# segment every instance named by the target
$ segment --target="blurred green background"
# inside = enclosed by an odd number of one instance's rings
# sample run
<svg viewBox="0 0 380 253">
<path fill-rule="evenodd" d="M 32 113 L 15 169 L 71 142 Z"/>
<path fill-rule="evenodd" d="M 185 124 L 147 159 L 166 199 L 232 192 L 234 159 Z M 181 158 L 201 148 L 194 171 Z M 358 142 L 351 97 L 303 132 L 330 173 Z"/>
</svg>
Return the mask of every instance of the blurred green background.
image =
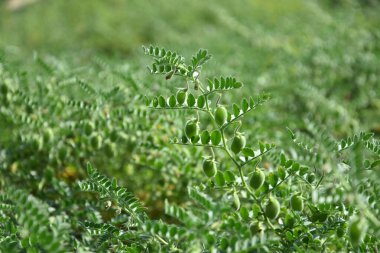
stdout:
<svg viewBox="0 0 380 253">
<path fill-rule="evenodd" d="M 259 90 L 264 89 L 274 90 L 270 86 L 279 86 L 306 81 L 315 86 L 324 86 L 337 85 L 343 80 L 338 80 L 343 75 L 350 79 L 355 73 L 354 64 L 363 65 L 360 61 L 368 61 L 363 64 L 371 65 L 371 71 L 378 85 L 380 19 L 378 14 L 380 9 L 378 0 L 341 0 L 307 1 L 300 0 L 270 1 L 261 0 L 253 1 L 172 1 L 82 0 L 41 0 L 18 8 L 9 9 L 17 2 L 25 2 L 25 0 L 2 0 L 0 4 L 0 45 L 3 50 L 15 55 L 15 59 L 25 59 L 31 56 L 33 52 L 51 54 L 60 58 L 80 58 L 72 60 L 86 62 L 88 54 L 105 55 L 109 59 L 123 61 L 143 69 L 142 61 L 141 45 L 153 44 L 173 49 L 189 56 L 199 48 L 207 48 L 214 56 L 214 60 L 208 70 L 208 75 L 236 75 L 243 81 Z M 313 76 L 307 68 L 314 72 L 316 66 L 321 69 Z M 349 82 L 345 82 L 346 86 L 354 86 Z M 341 97 L 349 94 L 339 94 Z M 328 75 L 329 81 L 324 80 Z"/>
<path fill-rule="evenodd" d="M 40 73 L 44 71 L 36 62 L 36 57 L 65 76 L 79 76 L 89 81 L 93 87 L 111 88 L 115 85 L 130 86 L 129 82 L 120 82 L 113 79 L 101 80 L 102 76 L 96 76 L 96 66 L 104 64 L 110 68 L 121 69 L 137 88 L 136 94 L 155 95 L 159 92 L 165 93 L 167 87 L 172 93 L 174 87 L 183 87 L 182 83 L 171 80 L 165 81 L 150 76 L 145 67 L 150 60 L 142 54 L 141 45 L 156 45 L 177 51 L 188 58 L 200 48 L 207 48 L 214 57 L 204 69 L 203 77 L 225 76 L 232 75 L 245 83 L 245 88 L 236 97 L 226 96 L 227 101 L 265 91 L 271 93 L 273 99 L 269 106 L 265 106 L 260 113 L 247 120 L 253 126 L 248 130 L 257 133 L 254 138 L 264 138 L 280 143 L 289 139 L 285 126 L 302 130 L 304 119 L 308 119 L 329 129 L 331 134 L 340 137 L 360 131 L 380 132 L 380 97 L 380 3 L 375 0 L 322 0 L 318 1 L 292 0 L 271 1 L 265 0 L 219 1 L 184 1 L 164 0 L 160 1 L 94 0 L 40 0 L 36 1 L 10 0 L 0 2 L 0 54 L 8 64 L 14 63 L 20 71 Z M 95 71 L 81 72 L 81 68 Z"/>
</svg>

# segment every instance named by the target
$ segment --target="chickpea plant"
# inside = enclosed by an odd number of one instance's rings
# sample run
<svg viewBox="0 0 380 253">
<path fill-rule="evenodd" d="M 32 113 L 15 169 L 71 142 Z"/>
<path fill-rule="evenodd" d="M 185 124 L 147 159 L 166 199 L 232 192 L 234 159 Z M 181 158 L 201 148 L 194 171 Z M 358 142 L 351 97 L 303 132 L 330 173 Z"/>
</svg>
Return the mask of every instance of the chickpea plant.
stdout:
<svg viewBox="0 0 380 253">
<path fill-rule="evenodd" d="M 366 236 L 367 224 L 366 218 L 353 215 L 353 210 L 341 204 L 335 203 L 320 203 L 314 199 L 319 190 L 323 185 L 324 174 L 316 169 L 286 157 L 276 145 L 259 142 L 256 149 L 243 132 L 243 119 L 253 110 L 270 99 L 267 94 L 244 98 L 239 103 L 222 104 L 224 93 L 237 91 L 244 85 L 233 77 L 210 78 L 205 81 L 201 79 L 202 66 L 212 58 L 207 50 L 201 49 L 191 60 L 190 64 L 186 64 L 184 57 L 175 52 L 154 46 L 143 47 L 144 53 L 155 60 L 148 69 L 151 73 L 165 76 L 166 80 L 176 77 L 185 81 L 184 87 L 179 87 L 176 93 L 165 96 L 161 95 L 150 98 L 146 97 L 146 105 L 155 110 L 184 110 L 194 114 L 184 123 L 182 136 L 174 137 L 170 142 L 175 145 L 203 147 L 208 153 L 200 163 L 205 177 L 205 182 L 197 186 L 189 186 L 189 195 L 203 210 L 189 208 L 185 209 L 167 204 L 167 214 L 173 216 L 193 230 L 197 228 L 196 237 L 190 236 L 185 240 L 193 240 L 197 242 L 192 244 L 193 249 L 198 246 L 198 251 L 215 252 L 318 252 L 347 249 L 354 251 L 365 251 L 367 246 L 363 245 L 363 241 Z M 262 159 L 270 162 L 266 156 L 268 152 L 280 162 L 272 162 L 272 167 L 268 170 L 261 168 Z M 204 222 L 196 226 L 184 221 L 185 217 L 196 222 Z M 367 235 L 368 241 L 375 240 L 375 235 Z M 347 223 L 351 215 L 355 217 L 351 222 Z M 364 139 L 371 136 L 363 134 Z"/>
<path fill-rule="evenodd" d="M 380 172 L 380 142 L 373 133 L 362 132 L 336 141 L 319 123 L 298 115 L 290 115 L 289 120 L 302 117 L 304 121 L 298 121 L 289 128 L 290 138 L 276 142 L 276 146 L 265 140 L 272 134 L 247 124 L 255 109 L 270 100 L 265 93 L 233 101 L 234 95 L 242 91 L 243 84 L 234 77 L 203 77 L 203 67 L 212 58 L 208 51 L 201 49 L 188 63 L 184 57 L 170 50 L 151 46 L 143 48 L 145 54 L 154 59 L 148 70 L 153 74 L 162 75 L 172 88 L 159 90 L 169 94 L 148 94 L 133 79 L 131 74 L 113 64 L 109 66 L 99 58 L 94 59 L 102 74 L 96 76 L 93 67 L 85 68 L 80 78 L 75 76 L 77 72 L 49 64 L 39 57 L 35 57 L 36 72 L 24 73 L 18 65 L 10 65 L 0 71 L 0 125 L 4 127 L 0 147 L 0 252 L 282 252 L 378 252 L 380 233 Z M 117 80 L 129 84 L 104 90 L 104 81 Z M 316 95 L 319 102 L 327 100 L 322 95 L 313 91 L 298 97 L 302 101 Z M 260 114 L 255 114 L 256 124 L 266 124 Z M 36 88 L 26 89 L 28 83 L 36 83 Z M 337 122 L 343 129 L 346 121 Z M 303 113 L 308 110 L 298 104 Z M 104 172 L 116 178 L 109 179 Z"/>
</svg>

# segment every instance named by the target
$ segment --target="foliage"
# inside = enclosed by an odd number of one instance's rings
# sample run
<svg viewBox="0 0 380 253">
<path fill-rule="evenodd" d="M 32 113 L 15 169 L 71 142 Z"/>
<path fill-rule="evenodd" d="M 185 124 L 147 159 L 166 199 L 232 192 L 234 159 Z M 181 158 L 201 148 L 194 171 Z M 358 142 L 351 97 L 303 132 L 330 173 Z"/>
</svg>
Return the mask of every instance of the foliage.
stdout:
<svg viewBox="0 0 380 253">
<path fill-rule="evenodd" d="M 380 157 L 379 122 L 379 28 L 378 7 L 375 1 L 286 1 L 282 2 L 258 1 L 231 4 L 227 1 L 185 2 L 180 4 L 172 0 L 154 3 L 113 1 L 117 9 L 99 0 L 86 3 L 57 0 L 47 5 L 38 3 L 11 14 L 0 7 L 0 81 L 0 252 L 11 252 L 374 252 L 378 252 L 380 233 L 379 179 Z M 144 59 L 138 45 L 158 42 L 170 46 L 173 50 L 154 45 L 143 47 Z M 211 50 L 200 49 L 190 56 L 190 51 L 203 45 Z M 71 15 L 85 23 L 71 24 Z M 35 20 L 42 15 L 49 23 Z M 189 12 L 182 11 L 185 4 Z"/>
<path fill-rule="evenodd" d="M 161 95 L 147 100 L 147 105 L 156 109 L 185 109 L 198 112 L 194 120 L 203 128 L 190 136 L 187 132 L 181 137 L 174 139 L 171 143 L 190 146 L 202 146 L 210 150 L 210 158 L 217 161 L 216 149 L 221 150 L 230 160 L 228 167 L 236 167 L 229 170 L 221 168 L 211 174 L 205 171 L 207 177 L 211 177 L 207 184 L 203 184 L 197 189 L 190 189 L 190 197 L 209 213 L 213 219 L 209 224 L 219 223 L 231 219 L 240 224 L 237 231 L 230 226 L 217 227 L 203 231 L 206 236 L 201 243 L 209 250 L 246 251 L 257 249 L 273 252 L 308 251 L 318 252 L 327 250 L 342 250 L 346 247 L 357 250 L 366 251 L 376 246 L 377 230 L 379 223 L 377 216 L 378 208 L 372 208 L 370 204 L 361 200 L 361 196 L 356 196 L 352 186 L 359 184 L 365 178 L 354 175 L 348 179 L 351 181 L 340 180 L 335 189 L 341 189 L 340 193 L 332 193 L 328 182 L 324 183 L 325 172 L 337 177 L 341 176 L 340 172 L 327 172 L 323 169 L 312 169 L 313 161 L 288 159 L 284 154 L 277 153 L 279 164 L 273 164 L 261 178 L 266 178 L 264 184 L 252 182 L 248 186 L 247 181 L 262 161 L 266 161 L 265 154 L 275 148 L 274 145 L 259 142 L 257 151 L 244 141 L 236 147 L 235 139 L 245 135 L 239 131 L 243 124 L 240 119 L 253 108 L 266 100 L 267 96 L 258 96 L 257 102 L 252 98 L 242 100 L 241 107 L 234 103 L 226 115 L 218 113 L 223 92 L 227 91 L 230 87 L 241 88 L 242 84 L 231 78 L 213 79 L 207 87 L 203 85 L 198 75 L 182 75 L 187 84 L 183 89 L 186 94 L 184 103 L 178 104 L 175 93 L 166 99 Z M 313 131 L 317 136 L 310 139 L 321 143 L 318 151 L 315 143 L 307 144 L 290 131 L 293 140 L 304 152 L 321 156 L 322 161 L 337 169 L 344 165 L 348 167 L 354 166 L 340 155 L 345 150 L 363 143 L 367 146 L 374 141 L 371 134 L 362 133 L 340 141 L 335 141 L 327 137 L 325 131 Z M 344 230 L 348 222 L 358 213 L 373 223 L 374 230 L 368 234 L 368 244 L 360 246 L 347 244 L 346 238 L 338 238 L 332 231 Z M 289 210 L 290 194 L 297 191 L 307 207 L 304 211 L 303 204 L 298 204 L 297 211 Z M 366 160 L 367 166 L 359 163 L 360 168 L 355 169 L 356 173 L 364 168 L 370 169 L 366 176 L 378 178 L 378 173 L 372 168 L 379 162 Z M 371 186 L 366 183 L 372 193 L 378 189 L 376 185 Z M 347 191 L 355 195 L 354 200 L 348 200 Z M 201 118 L 200 113 L 206 114 L 210 120 Z M 156 58 L 160 53 L 152 55 L 145 49 L 145 53 Z M 254 229 L 260 223 L 260 233 Z M 327 198 L 329 192 L 337 197 Z M 211 197 L 218 199 L 218 204 L 213 202 Z M 198 95 L 191 93 L 191 86 Z M 184 60 L 180 63 L 187 69 Z M 235 238 L 238 230 L 240 235 Z"/>
<path fill-rule="evenodd" d="M 185 202 L 176 204 L 165 200 L 165 214 L 172 219 L 157 220 L 149 218 L 142 203 L 132 194 L 118 184 L 116 179 L 111 180 L 87 164 L 87 178 L 75 186 L 70 182 L 82 177 L 74 166 L 82 166 L 68 163 L 76 156 L 85 158 L 90 154 L 103 154 L 110 158 L 115 157 L 119 140 L 132 144 L 109 124 L 115 119 L 115 128 L 122 118 L 108 117 L 116 112 L 106 109 L 112 97 L 117 104 L 118 87 L 109 92 L 97 91 L 81 79 L 72 79 L 86 94 L 102 101 L 95 104 L 83 101 L 77 102 L 63 98 L 60 106 L 47 105 L 53 113 L 64 108 L 82 115 L 77 121 L 72 121 L 73 117 L 67 119 L 68 128 L 64 132 L 65 139 L 56 139 L 55 124 L 47 126 L 47 115 L 34 112 L 41 104 L 24 93 L 11 87 L 11 78 L 2 83 L 2 97 L 11 96 L 11 100 L 2 114 L 4 119 L 17 126 L 28 123 L 29 127 L 38 129 L 45 124 L 39 135 L 24 133 L 21 129 L 17 137 L 24 145 L 3 150 L 3 170 L 9 179 L 2 184 L 15 184 L 21 180 L 28 180 L 27 187 L 37 192 L 36 197 L 21 190 L 6 189 L 2 196 L 1 212 L 3 220 L 1 246 L 4 250 L 26 249 L 30 251 L 63 251 L 67 246 L 77 250 L 148 251 L 177 251 L 192 252 L 207 251 L 248 252 L 254 250 L 269 252 L 306 251 L 310 252 L 350 250 L 364 252 L 377 247 L 379 226 L 378 185 L 379 141 L 370 133 L 362 133 L 337 141 L 310 121 L 304 121 L 309 135 L 289 131 L 298 155 L 290 159 L 281 148 L 259 141 L 255 146 L 246 137 L 243 122 L 253 110 L 269 100 L 269 94 L 260 94 L 254 97 L 243 98 L 239 104 L 221 105 L 223 94 L 243 88 L 243 84 L 233 77 L 208 78 L 206 87 L 200 77 L 201 65 L 211 58 L 206 50 L 200 50 L 188 66 L 183 57 L 164 49 L 151 46 L 143 49 L 145 53 L 154 58 L 151 74 L 165 74 L 166 78 L 176 76 L 184 79 L 186 85 L 166 98 L 162 95 L 144 99 L 147 106 L 157 110 L 185 110 L 191 113 L 180 136 L 172 138 L 171 145 L 184 145 L 193 148 L 203 147 L 203 172 L 198 172 L 197 182 L 187 181 L 187 194 L 193 205 Z M 143 130 L 142 134 L 149 138 L 152 128 L 140 121 L 125 129 L 130 131 Z M 352 232 L 357 216 L 361 217 L 360 224 L 370 224 L 369 230 Z M 150 139 L 139 140 L 145 151 L 157 149 Z M 8 113 L 26 105 L 26 113 L 19 111 L 20 118 Z M 28 174 L 18 169 L 33 165 L 33 169 Z M 38 170 L 42 163 L 49 164 L 44 172 Z M 95 121 L 85 121 L 83 117 L 98 117 Z M 43 198 L 51 203 L 52 208 L 37 197 Z M 348 171 L 349 177 L 342 177 Z M 75 217 L 71 212 L 79 212 Z M 161 63 L 168 67 L 160 68 Z M 195 159 L 194 154 L 187 157 Z M 135 152 L 129 148 L 126 152 Z"/>
</svg>

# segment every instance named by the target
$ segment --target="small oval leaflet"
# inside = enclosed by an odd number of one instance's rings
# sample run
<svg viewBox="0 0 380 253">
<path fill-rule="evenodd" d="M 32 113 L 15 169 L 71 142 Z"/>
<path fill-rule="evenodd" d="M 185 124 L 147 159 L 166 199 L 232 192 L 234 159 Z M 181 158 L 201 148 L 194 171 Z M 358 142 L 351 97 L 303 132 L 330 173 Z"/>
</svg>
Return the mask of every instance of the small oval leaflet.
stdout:
<svg viewBox="0 0 380 253">
<path fill-rule="evenodd" d="M 225 180 L 224 176 L 222 172 L 218 170 L 217 174 L 216 175 L 214 181 L 215 179 L 215 184 L 220 187 L 224 186 L 225 184 Z"/>
<path fill-rule="evenodd" d="M 199 96 L 197 100 L 197 105 L 199 108 L 203 108 L 205 105 L 205 98 L 202 94 L 202 96 Z"/>
<path fill-rule="evenodd" d="M 244 98 L 242 102 L 242 108 L 243 112 L 247 112 L 248 108 L 249 110 L 249 105 L 247 100 Z"/>
<path fill-rule="evenodd" d="M 235 117 L 238 117 L 240 113 L 240 109 L 238 105 L 235 103 L 233 105 L 233 112 Z"/>
<path fill-rule="evenodd" d="M 211 137 L 211 141 L 213 145 L 218 145 L 220 143 L 222 138 L 221 134 L 219 130 L 214 130 L 213 132 L 212 130 Z"/>
<path fill-rule="evenodd" d="M 157 107 L 158 105 L 158 101 L 157 97 L 155 97 L 152 102 L 153 107 Z"/>
<path fill-rule="evenodd" d="M 163 108 L 166 107 L 166 103 L 165 99 L 162 95 L 160 96 L 159 96 L 158 100 L 159 106 Z"/>
<path fill-rule="evenodd" d="M 207 130 L 203 130 L 205 131 L 202 131 L 201 138 L 201 143 L 204 144 L 208 144 L 210 140 L 210 135 L 208 131 Z"/>
<path fill-rule="evenodd" d="M 243 148 L 242 151 L 243 155 L 249 157 L 255 157 L 255 153 L 253 149 L 251 148 L 245 147 L 247 148 Z"/>
<path fill-rule="evenodd" d="M 278 181 L 278 177 L 275 173 L 271 172 L 270 172 L 268 176 L 268 181 L 272 187 L 276 186 Z"/>
<path fill-rule="evenodd" d="M 229 170 L 226 170 L 224 173 L 224 179 L 225 179 L 227 183 L 231 183 L 235 182 L 235 177 L 233 173 Z"/>
<path fill-rule="evenodd" d="M 195 104 L 195 99 L 194 95 L 190 93 L 187 98 L 187 103 L 189 107 L 193 107 Z"/>
<path fill-rule="evenodd" d="M 171 95 L 169 99 L 169 106 L 171 107 L 175 107 L 176 103 L 176 99 L 174 95 Z"/>
<path fill-rule="evenodd" d="M 241 207 L 240 211 L 240 215 L 243 220 L 248 220 L 249 218 L 249 212 L 247 208 L 243 206 L 244 207 Z"/>
<path fill-rule="evenodd" d="M 284 180 L 286 176 L 286 173 L 283 167 L 281 166 L 280 166 L 277 171 L 278 175 L 281 180 Z"/>
</svg>

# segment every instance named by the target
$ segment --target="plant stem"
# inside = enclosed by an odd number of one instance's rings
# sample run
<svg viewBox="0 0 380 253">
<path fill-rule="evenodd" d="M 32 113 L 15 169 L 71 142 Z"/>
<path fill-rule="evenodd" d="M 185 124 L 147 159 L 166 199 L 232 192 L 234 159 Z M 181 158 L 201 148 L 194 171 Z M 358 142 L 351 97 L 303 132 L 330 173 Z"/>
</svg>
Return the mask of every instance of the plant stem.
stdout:
<svg viewBox="0 0 380 253">
<path fill-rule="evenodd" d="M 253 198 L 256 201 L 260 208 L 267 223 L 271 229 L 275 229 L 273 225 L 266 216 L 265 213 L 264 209 L 261 203 L 261 200 L 257 199 L 253 191 L 250 189 L 245 180 L 242 171 L 242 167 L 233 156 L 227 146 L 224 132 L 224 128 L 220 127 L 218 127 L 221 133 L 223 145 L 223 149 L 237 167 L 239 172 L 240 177 L 243 185 L 245 189 Z M 213 115 L 209 107 L 208 102 L 207 95 L 205 95 L 206 101 L 206 110 L 208 113 L 214 124 L 217 125 L 217 124 Z"/>
<path fill-rule="evenodd" d="M 240 167 L 238 167 L 239 172 L 243 185 L 247 191 L 253 198 L 256 201 L 260 208 L 266 221 L 271 229 L 274 229 L 273 225 L 266 216 L 265 213 L 264 209 L 261 203 L 261 199 L 258 199 L 255 195 L 254 193 L 249 187 L 246 183 L 242 172 L 242 168 Z"/>
</svg>

